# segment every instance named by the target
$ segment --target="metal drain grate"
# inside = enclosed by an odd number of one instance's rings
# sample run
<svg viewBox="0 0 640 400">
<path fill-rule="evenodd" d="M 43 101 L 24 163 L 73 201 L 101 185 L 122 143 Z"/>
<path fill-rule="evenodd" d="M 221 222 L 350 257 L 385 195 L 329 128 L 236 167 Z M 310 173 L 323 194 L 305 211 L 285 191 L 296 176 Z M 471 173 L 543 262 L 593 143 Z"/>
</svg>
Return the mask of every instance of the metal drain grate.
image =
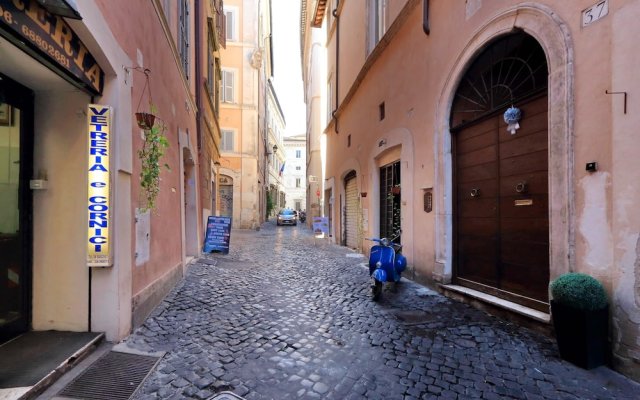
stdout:
<svg viewBox="0 0 640 400">
<path fill-rule="evenodd" d="M 130 398 L 158 361 L 158 357 L 130 354 L 111 351 L 97 361 L 67 386 L 59 395 L 72 398 L 91 400 L 126 400 Z"/>
</svg>

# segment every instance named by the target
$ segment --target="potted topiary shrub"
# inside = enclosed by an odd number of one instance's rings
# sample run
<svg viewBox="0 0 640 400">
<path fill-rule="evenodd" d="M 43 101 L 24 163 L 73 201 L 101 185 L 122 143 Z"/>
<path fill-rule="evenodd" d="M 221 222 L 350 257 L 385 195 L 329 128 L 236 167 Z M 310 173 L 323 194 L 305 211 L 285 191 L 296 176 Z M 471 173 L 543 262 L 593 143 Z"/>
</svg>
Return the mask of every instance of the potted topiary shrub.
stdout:
<svg viewBox="0 0 640 400">
<path fill-rule="evenodd" d="M 567 273 L 554 280 L 550 285 L 552 318 L 560 354 L 562 358 L 582 368 L 589 369 L 605 364 L 608 357 L 608 302 L 606 292 L 602 284 L 594 278 L 588 275 L 580 273 Z"/>
</svg>

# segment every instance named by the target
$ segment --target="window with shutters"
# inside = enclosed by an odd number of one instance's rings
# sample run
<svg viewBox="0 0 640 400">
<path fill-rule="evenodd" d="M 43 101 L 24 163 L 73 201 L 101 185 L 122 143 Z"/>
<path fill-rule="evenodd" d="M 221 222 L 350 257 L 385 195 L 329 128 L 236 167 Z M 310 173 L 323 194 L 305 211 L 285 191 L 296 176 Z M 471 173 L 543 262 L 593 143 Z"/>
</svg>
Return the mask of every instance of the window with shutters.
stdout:
<svg viewBox="0 0 640 400">
<path fill-rule="evenodd" d="M 221 101 L 227 103 L 235 103 L 235 92 L 234 94 L 235 86 L 235 72 L 231 70 L 223 69 L 222 72 L 222 86 L 221 90 L 222 92 L 222 96 Z"/>
<path fill-rule="evenodd" d="M 367 54 L 371 53 L 383 36 L 386 31 L 386 26 L 387 0 L 368 0 L 368 45 Z"/>
<path fill-rule="evenodd" d="M 227 41 L 238 41 L 237 24 L 237 20 L 238 10 L 233 7 L 225 7 L 225 11 L 224 11 L 226 23 L 226 33 L 225 31 Z"/>
<path fill-rule="evenodd" d="M 179 35 L 178 40 L 180 59 L 186 79 L 189 79 L 189 0 L 180 0 L 179 5 Z"/>
<path fill-rule="evenodd" d="M 216 97 L 217 83 L 215 77 L 215 62 L 214 53 L 215 49 L 214 42 L 214 34 L 212 26 L 212 23 L 208 23 L 208 40 L 207 63 L 207 90 L 211 101 L 215 109 L 216 101 Z"/>
<path fill-rule="evenodd" d="M 296 150 L 295 157 L 295 158 L 299 158 L 297 159 L 301 158 L 301 150 Z"/>
<path fill-rule="evenodd" d="M 233 152 L 234 150 L 234 138 L 235 134 L 233 130 L 223 129 L 221 131 L 221 151 L 228 152 Z"/>
</svg>

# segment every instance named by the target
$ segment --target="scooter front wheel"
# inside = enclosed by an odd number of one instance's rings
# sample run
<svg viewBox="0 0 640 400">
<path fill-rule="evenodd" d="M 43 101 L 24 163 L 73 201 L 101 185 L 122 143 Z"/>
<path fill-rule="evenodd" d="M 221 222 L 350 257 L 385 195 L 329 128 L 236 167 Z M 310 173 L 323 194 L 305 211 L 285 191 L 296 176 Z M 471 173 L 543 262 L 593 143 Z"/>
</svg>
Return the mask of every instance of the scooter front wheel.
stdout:
<svg viewBox="0 0 640 400">
<path fill-rule="evenodd" d="M 383 283 L 379 281 L 374 279 L 374 284 L 372 287 L 372 299 L 373 301 L 377 301 L 380 299 L 382 292 L 383 287 Z"/>
</svg>

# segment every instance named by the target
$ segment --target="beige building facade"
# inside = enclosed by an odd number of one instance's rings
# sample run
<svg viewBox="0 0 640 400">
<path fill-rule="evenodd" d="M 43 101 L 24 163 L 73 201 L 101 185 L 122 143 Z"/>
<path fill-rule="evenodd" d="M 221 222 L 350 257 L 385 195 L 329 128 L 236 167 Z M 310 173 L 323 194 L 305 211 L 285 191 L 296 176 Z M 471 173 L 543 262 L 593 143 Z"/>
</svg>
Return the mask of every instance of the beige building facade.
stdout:
<svg viewBox="0 0 640 400">
<path fill-rule="evenodd" d="M 632 39 L 639 33 L 640 1 L 566 2 L 471 1 L 461 2 L 369 0 L 360 2 L 323 0 L 307 2 L 306 30 L 325 25 L 328 58 L 325 101 L 331 117 L 324 129 L 327 143 L 324 191 L 336 243 L 363 250 L 370 246 L 364 237 L 387 236 L 399 231 L 410 268 L 409 275 L 420 281 L 441 283 L 463 295 L 498 299 L 495 303 L 544 323 L 549 321 L 548 282 L 569 271 L 589 273 L 606 285 L 611 305 L 611 338 L 614 368 L 635 379 L 640 379 L 640 294 L 639 273 L 640 214 L 633 205 L 640 188 L 636 178 L 640 142 L 629 132 L 639 121 L 631 97 L 640 84 L 632 75 L 639 67 Z M 511 108 L 520 110 L 519 127 L 508 127 L 503 116 Z M 304 72 L 307 93 L 312 92 L 317 76 Z M 310 56 L 313 40 L 304 35 L 305 58 Z M 315 100 L 307 94 L 308 107 Z"/>
<path fill-rule="evenodd" d="M 271 37 L 270 2 L 266 0 L 226 0 L 224 6 L 226 21 L 226 48 L 221 51 L 222 63 L 222 74 L 220 126 L 222 136 L 220 165 L 218 169 L 219 215 L 232 217 L 233 228 L 256 229 L 263 223 L 266 217 L 267 176 L 267 136 L 265 119 L 267 80 L 271 75 Z"/>
<path fill-rule="evenodd" d="M 286 121 L 273 85 L 270 78 L 267 83 L 266 104 L 266 127 L 268 134 L 268 141 L 266 149 L 268 154 L 268 193 L 269 199 L 267 200 L 271 205 L 267 217 L 276 216 L 280 209 L 285 208 L 286 195 L 284 185 L 284 174 L 286 158 L 286 151 L 283 140 L 283 135 L 286 125 Z"/>
<path fill-rule="evenodd" d="M 326 137 L 324 133 L 327 122 L 330 118 L 327 103 L 327 56 L 326 52 L 327 32 L 327 21 L 316 7 L 326 7 L 326 2 L 322 2 L 303 0 L 301 4 L 301 48 L 303 80 L 305 84 L 303 89 L 306 108 L 306 210 L 309 223 L 313 222 L 313 217 L 328 216 L 332 229 L 331 218 L 332 214 L 331 205 L 331 190 L 325 192 L 324 181 L 325 174 L 324 170 L 326 153 Z"/>
<path fill-rule="evenodd" d="M 286 207 L 298 211 L 306 211 L 306 135 L 286 136 L 283 141 L 286 164 L 282 175 L 284 182 L 284 190 L 286 194 Z"/>
</svg>

